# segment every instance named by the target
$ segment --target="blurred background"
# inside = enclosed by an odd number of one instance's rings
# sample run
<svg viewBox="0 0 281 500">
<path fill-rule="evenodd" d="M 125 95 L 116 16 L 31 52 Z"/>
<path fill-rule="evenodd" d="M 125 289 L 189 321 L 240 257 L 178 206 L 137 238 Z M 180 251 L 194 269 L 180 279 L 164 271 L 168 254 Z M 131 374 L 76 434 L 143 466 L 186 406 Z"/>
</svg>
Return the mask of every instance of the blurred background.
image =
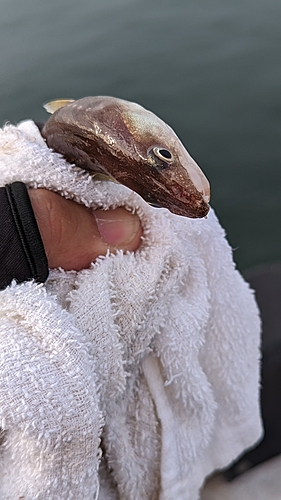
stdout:
<svg viewBox="0 0 281 500">
<path fill-rule="evenodd" d="M 7 121 L 14 123 L 26 118 L 45 120 L 49 117 L 42 108 L 42 103 L 55 98 L 78 98 L 90 95 L 110 95 L 136 101 L 154 112 L 171 125 L 212 183 L 212 203 L 234 249 L 234 257 L 241 270 L 268 262 L 281 261 L 281 167 L 280 163 L 281 101 L 281 0 L 78 0 L 0 0 L 0 126 Z"/>
</svg>

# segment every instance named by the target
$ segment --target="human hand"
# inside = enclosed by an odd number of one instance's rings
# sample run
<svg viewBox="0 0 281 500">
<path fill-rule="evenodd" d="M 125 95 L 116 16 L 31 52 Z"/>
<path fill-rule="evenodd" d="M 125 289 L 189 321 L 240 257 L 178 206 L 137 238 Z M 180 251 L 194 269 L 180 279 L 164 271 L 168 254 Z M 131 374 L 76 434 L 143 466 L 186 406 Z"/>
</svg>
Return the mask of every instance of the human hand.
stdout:
<svg viewBox="0 0 281 500">
<path fill-rule="evenodd" d="M 105 255 L 108 250 L 113 251 L 119 249 L 126 251 L 136 251 L 141 242 L 142 228 L 138 216 L 129 212 L 124 207 L 119 207 L 114 210 L 92 210 L 71 200 L 67 200 L 58 194 L 45 189 L 30 189 L 28 192 L 43 242 L 48 262 L 50 268 L 60 267 L 66 270 L 79 270 L 89 267 L 92 261 L 101 255 Z"/>
</svg>

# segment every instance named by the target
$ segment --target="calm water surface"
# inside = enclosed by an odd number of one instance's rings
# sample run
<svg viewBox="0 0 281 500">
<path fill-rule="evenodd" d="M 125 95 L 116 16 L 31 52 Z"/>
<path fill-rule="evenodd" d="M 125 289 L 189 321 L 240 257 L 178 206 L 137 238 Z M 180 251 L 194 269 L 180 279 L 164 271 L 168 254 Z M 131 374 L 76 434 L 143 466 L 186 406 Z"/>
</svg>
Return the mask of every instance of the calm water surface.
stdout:
<svg viewBox="0 0 281 500">
<path fill-rule="evenodd" d="M 25 118 L 48 119 L 40 104 L 55 97 L 77 98 L 89 95 L 112 95 L 139 102 L 159 115 L 172 126 L 211 181 L 212 189 L 212 204 L 226 230 L 240 270 L 266 262 L 281 260 L 281 198 L 280 138 L 281 126 L 281 0 L 142 0 L 27 0 L 0 0 L 0 124 L 6 121 L 15 122 Z"/>
</svg>

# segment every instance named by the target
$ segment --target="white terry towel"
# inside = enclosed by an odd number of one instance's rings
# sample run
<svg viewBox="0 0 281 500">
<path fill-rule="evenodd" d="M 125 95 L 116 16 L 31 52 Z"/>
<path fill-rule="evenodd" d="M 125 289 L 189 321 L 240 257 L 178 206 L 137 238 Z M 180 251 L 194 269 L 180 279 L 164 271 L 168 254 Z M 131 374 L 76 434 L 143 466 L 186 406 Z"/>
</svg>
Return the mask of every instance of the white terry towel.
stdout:
<svg viewBox="0 0 281 500">
<path fill-rule="evenodd" d="M 96 498 L 100 500 L 196 500 L 205 477 L 215 469 L 225 467 L 247 447 L 251 446 L 261 435 L 259 404 L 259 351 L 260 319 L 252 292 L 235 268 L 224 232 L 212 210 L 207 219 L 194 220 L 176 216 L 166 210 L 149 207 L 140 197 L 121 185 L 107 182 L 93 182 L 89 174 L 69 164 L 59 155 L 48 149 L 33 121 L 25 121 L 17 127 L 8 124 L 0 133 L 0 185 L 20 179 L 31 187 L 45 187 L 93 208 L 124 206 L 139 213 L 144 230 L 144 238 L 140 249 L 134 253 L 111 255 L 98 259 L 91 268 L 78 272 L 52 271 L 45 286 L 29 282 L 8 287 L 0 293 L 0 424 L 3 434 L 0 450 L 0 500 L 8 500 L 22 497 L 26 500 L 88 500 Z"/>
</svg>

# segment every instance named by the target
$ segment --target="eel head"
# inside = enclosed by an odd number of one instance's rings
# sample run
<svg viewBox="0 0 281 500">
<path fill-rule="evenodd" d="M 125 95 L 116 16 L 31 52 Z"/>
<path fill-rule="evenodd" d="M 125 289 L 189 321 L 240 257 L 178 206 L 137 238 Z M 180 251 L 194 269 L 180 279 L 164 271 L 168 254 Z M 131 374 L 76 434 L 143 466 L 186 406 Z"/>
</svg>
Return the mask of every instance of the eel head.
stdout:
<svg viewBox="0 0 281 500">
<path fill-rule="evenodd" d="M 210 189 L 209 183 L 202 171 L 188 153 L 179 139 L 171 128 L 153 113 L 134 103 L 112 97 L 99 96 L 87 97 L 73 101 L 67 100 L 48 103 L 45 107 L 49 112 L 54 112 L 44 126 L 41 132 L 49 147 L 62 154 L 69 161 L 80 167 L 92 171 L 99 179 L 100 175 L 125 185 L 137 193 L 146 201 L 154 206 L 168 208 L 172 213 L 192 218 L 205 217 L 209 211 Z"/>
</svg>

